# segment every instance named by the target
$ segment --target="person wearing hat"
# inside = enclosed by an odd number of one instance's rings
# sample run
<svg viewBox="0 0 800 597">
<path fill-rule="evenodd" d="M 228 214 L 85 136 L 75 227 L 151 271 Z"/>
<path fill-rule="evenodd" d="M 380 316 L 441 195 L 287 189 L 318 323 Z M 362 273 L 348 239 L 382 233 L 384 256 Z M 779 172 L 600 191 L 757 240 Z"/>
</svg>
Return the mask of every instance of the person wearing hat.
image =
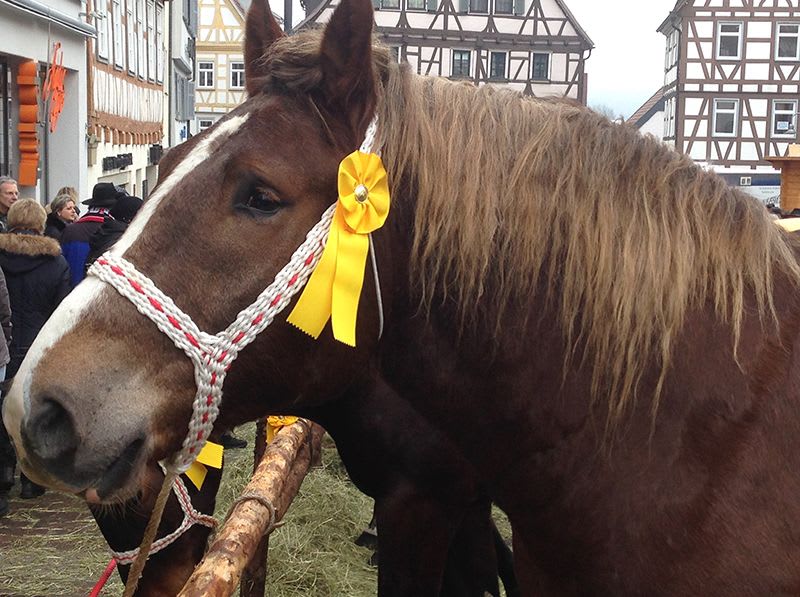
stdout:
<svg viewBox="0 0 800 597">
<path fill-rule="evenodd" d="M 70 282 L 72 287 L 76 286 L 85 276 L 85 263 L 90 250 L 89 241 L 94 234 L 102 225 L 105 218 L 121 196 L 128 196 L 126 192 L 111 183 L 98 183 L 93 187 L 92 197 L 82 202 L 88 206 L 87 214 L 74 223 L 66 227 L 61 236 L 61 244 L 64 256 L 69 264 L 70 272 Z"/>
<path fill-rule="evenodd" d="M 92 236 L 89 242 L 90 250 L 86 260 L 85 268 L 88 269 L 95 260 L 114 245 L 123 234 L 143 203 L 142 199 L 134 196 L 126 195 L 119 198 L 106 217 L 102 225 Z"/>
<path fill-rule="evenodd" d="M 14 376 L 39 331 L 61 301 L 69 293 L 69 268 L 57 241 L 43 235 L 46 219 L 45 209 L 33 199 L 19 199 L 9 209 L 7 221 L 10 232 L 0 235 L 0 267 L 6 280 L 11 310 L 12 335 L 10 345 L 10 360 L 6 372 L 8 379 Z M 15 461 L 4 447 L 0 445 L 0 468 L 4 480 L 8 482 L 8 472 L 10 468 L 12 484 Z M 44 490 L 21 475 L 21 498 L 31 498 L 40 495 Z M 0 487 L 0 493 L 8 490 L 7 483 Z"/>
</svg>

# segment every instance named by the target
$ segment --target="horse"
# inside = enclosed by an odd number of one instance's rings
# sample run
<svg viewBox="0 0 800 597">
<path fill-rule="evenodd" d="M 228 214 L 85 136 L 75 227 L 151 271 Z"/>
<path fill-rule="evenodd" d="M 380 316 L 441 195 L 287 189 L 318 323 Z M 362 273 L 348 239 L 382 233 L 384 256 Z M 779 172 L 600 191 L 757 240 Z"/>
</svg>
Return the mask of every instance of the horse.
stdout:
<svg viewBox="0 0 800 597">
<path fill-rule="evenodd" d="M 105 499 L 131 494 L 145 463 L 168 458 L 178 472 L 207 433 L 209 412 L 223 426 L 334 399 L 378 369 L 385 382 L 447 436 L 478 473 L 490 497 L 508 515 L 513 531 L 514 562 L 522 595 L 790 594 L 800 591 L 800 539 L 792 529 L 800 518 L 800 476 L 793 465 L 800 441 L 796 395 L 799 282 L 798 243 L 769 223 L 762 207 L 658 141 L 583 108 L 522 97 L 514 92 L 415 75 L 372 40 L 373 10 L 369 0 L 342 0 L 324 29 L 284 38 L 266 3 L 256 0 L 249 11 L 245 49 L 247 100 L 212 128 L 182 146 L 138 218 L 92 278 L 77 287 L 48 322 L 25 360 L 3 408 L 3 417 L 27 474 L 38 483 Z M 309 334 L 276 313 L 304 299 L 283 290 L 304 287 L 337 210 L 355 196 L 364 211 L 379 209 L 367 185 L 353 186 L 333 208 L 343 159 L 359 148 L 380 152 L 393 202 L 382 227 L 373 228 L 352 338 L 335 339 L 337 320 Z M 269 296 L 277 306 L 253 319 L 246 347 L 233 355 L 214 344 L 199 357 L 179 335 L 183 330 L 199 345 L 197 330 L 234 330 Z M 217 369 L 233 402 L 209 394 L 210 410 L 203 411 L 193 371 L 203 357 Z M 59 365 L 68 355 L 75 366 L 65 373 Z"/>
<path fill-rule="evenodd" d="M 297 413 L 323 423 L 333 438 L 349 476 L 360 490 L 374 499 L 378 532 L 378 594 L 383 596 L 482 597 L 487 594 L 499 597 L 498 576 L 502 579 L 507 596 L 518 594 L 509 551 L 492 521 L 490 500 L 483 492 L 475 472 L 447 440 L 376 376 L 367 386 L 351 389 L 340 400 Z M 211 528 L 196 524 L 148 560 L 136 594 L 149 597 L 178 594 L 203 556 Z M 163 474 L 159 467 L 151 467 L 136 499 L 110 507 L 89 505 L 104 537 L 115 552 L 129 552 L 140 545 Z M 216 493 L 220 485 L 221 470 L 210 468 L 201 489 L 185 483 L 193 507 L 207 514 L 213 513 Z M 162 537 L 179 528 L 184 521 L 185 511 L 173 494 L 162 519 L 158 537 Z M 118 568 L 122 580 L 126 583 L 132 557 L 128 557 Z"/>
</svg>

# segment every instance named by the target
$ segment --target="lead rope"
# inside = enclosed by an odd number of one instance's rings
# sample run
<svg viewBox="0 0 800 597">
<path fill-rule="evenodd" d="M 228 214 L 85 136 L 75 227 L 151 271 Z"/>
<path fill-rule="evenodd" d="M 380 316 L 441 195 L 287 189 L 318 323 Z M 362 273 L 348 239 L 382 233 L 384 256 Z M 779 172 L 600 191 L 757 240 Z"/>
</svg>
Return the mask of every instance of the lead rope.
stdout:
<svg viewBox="0 0 800 597">
<path fill-rule="evenodd" d="M 87 273 L 103 280 L 132 302 L 138 311 L 157 325 L 192 361 L 197 387 L 188 433 L 179 451 L 164 464 L 167 473 L 135 560 L 131 568 L 123 597 L 133 597 L 159 524 L 171 485 L 178 476 L 187 470 L 205 444 L 218 414 L 224 380 L 228 370 L 240 351 L 254 340 L 288 304 L 293 296 L 304 286 L 318 263 L 325 245 L 337 203 L 333 203 L 323 214 L 321 219 L 311 230 L 304 241 L 275 279 L 250 306 L 242 310 L 228 328 L 214 335 L 201 331 L 191 318 L 185 313 L 147 277 L 121 256 L 115 255 L 113 248 L 96 260 Z M 377 135 L 377 114 L 368 127 L 360 151 L 370 154 Z M 383 309 L 374 251 L 371 247 L 379 315 L 379 339 L 383 328 Z"/>
</svg>

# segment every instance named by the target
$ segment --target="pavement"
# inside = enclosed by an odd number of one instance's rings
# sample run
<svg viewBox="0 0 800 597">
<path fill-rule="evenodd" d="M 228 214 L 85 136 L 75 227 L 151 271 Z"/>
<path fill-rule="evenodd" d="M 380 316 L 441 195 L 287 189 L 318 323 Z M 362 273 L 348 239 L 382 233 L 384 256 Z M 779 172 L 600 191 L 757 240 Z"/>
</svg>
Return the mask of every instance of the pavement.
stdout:
<svg viewBox="0 0 800 597">
<path fill-rule="evenodd" d="M 109 550 L 85 504 L 76 497 L 49 491 L 37 498 L 25 500 L 19 498 L 19 484 L 11 492 L 10 512 L 0 519 L 0 597 L 86 597 L 110 560 Z M 120 595 L 122 587 L 115 573 L 101 595 Z"/>
</svg>

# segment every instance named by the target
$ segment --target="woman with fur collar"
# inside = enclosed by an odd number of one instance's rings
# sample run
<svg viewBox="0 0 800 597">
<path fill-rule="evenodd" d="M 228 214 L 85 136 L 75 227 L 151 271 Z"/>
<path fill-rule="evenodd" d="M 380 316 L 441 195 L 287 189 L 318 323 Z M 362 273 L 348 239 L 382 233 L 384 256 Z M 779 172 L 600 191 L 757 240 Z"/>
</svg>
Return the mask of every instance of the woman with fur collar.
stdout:
<svg viewBox="0 0 800 597">
<path fill-rule="evenodd" d="M 38 332 L 57 306 L 70 290 L 69 266 L 62 254 L 58 241 L 43 235 L 45 227 L 46 213 L 43 207 L 30 198 L 15 201 L 8 213 L 8 223 L 9 233 L 0 234 L 0 267 L 5 275 L 11 307 L 12 337 L 10 348 L 10 361 L 6 373 L 7 379 L 14 376 Z M 22 477 L 21 497 L 34 497 L 44 491 Z M 0 468 L 14 467 L 14 462 L 6 462 L 4 457 Z M 5 450 L 0 445 L 0 459 Z M 0 495 L 5 488 L 0 487 Z"/>
</svg>

